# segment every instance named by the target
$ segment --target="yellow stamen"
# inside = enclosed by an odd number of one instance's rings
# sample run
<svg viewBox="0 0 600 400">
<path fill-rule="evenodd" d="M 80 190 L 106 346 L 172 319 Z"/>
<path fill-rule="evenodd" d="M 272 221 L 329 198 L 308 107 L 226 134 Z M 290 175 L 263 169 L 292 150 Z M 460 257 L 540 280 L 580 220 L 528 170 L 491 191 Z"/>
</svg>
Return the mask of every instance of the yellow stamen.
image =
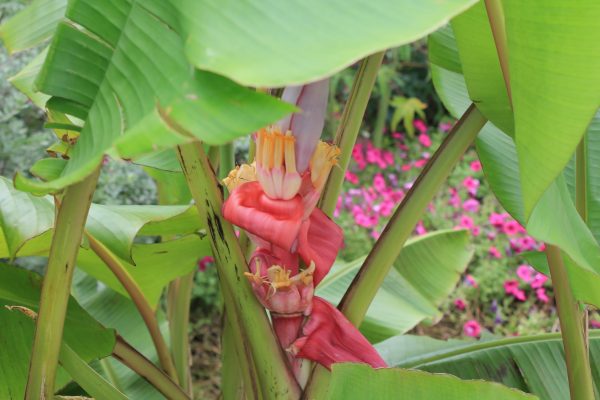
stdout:
<svg viewBox="0 0 600 400">
<path fill-rule="evenodd" d="M 310 161 L 311 173 L 311 180 L 316 190 L 320 191 L 324 185 L 328 177 L 332 167 L 338 163 L 338 158 L 342 151 L 337 146 L 328 144 L 320 140 Z"/>
<path fill-rule="evenodd" d="M 295 138 L 292 134 L 292 132 L 288 130 L 285 135 L 284 139 L 285 153 L 285 165 L 287 173 L 297 173 L 296 167 L 295 152 Z"/>
<path fill-rule="evenodd" d="M 279 169 L 283 165 L 284 147 L 284 137 L 279 130 L 278 130 L 273 133 L 275 145 L 274 143 L 274 167 Z"/>
<path fill-rule="evenodd" d="M 281 289 L 289 288 L 293 282 L 290 278 L 291 271 L 284 268 L 278 265 L 274 265 L 269 268 L 267 273 L 269 277 L 272 288 L 276 290 Z"/>
<path fill-rule="evenodd" d="M 265 140 L 263 156 L 263 167 L 269 169 L 273 168 L 274 156 L 274 139 L 272 135 L 267 133 L 264 137 Z"/>
<path fill-rule="evenodd" d="M 244 275 L 252 282 L 257 284 L 261 284 L 266 281 L 265 280 L 261 275 L 261 266 L 260 259 L 256 258 L 255 259 L 256 269 L 255 273 L 248 272 L 244 272 Z"/>
<path fill-rule="evenodd" d="M 258 131 L 256 135 L 256 150 L 255 161 L 256 159 L 258 165 L 262 165 L 263 155 L 264 135 L 265 135 L 264 128 Z"/>
</svg>

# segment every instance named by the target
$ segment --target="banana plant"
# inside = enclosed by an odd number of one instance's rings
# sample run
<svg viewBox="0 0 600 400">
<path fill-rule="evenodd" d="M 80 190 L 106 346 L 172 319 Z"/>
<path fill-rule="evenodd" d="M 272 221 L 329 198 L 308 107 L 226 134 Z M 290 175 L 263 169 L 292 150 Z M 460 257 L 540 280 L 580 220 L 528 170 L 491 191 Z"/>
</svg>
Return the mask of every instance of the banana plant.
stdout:
<svg viewBox="0 0 600 400">
<path fill-rule="evenodd" d="M 0 265 L 0 320 L 7 329 L 0 331 L 0 392 L 3 398 L 52 399 L 70 380 L 97 399 L 153 398 L 188 399 L 192 397 L 186 337 L 195 260 L 210 254 L 215 258 L 224 305 L 223 398 L 280 399 L 396 398 L 403 395 L 421 398 L 531 399 L 556 394 L 549 389 L 554 379 L 566 395 L 565 378 L 572 399 L 593 399 L 595 388 L 588 349 L 594 350 L 594 335 L 586 335 L 581 316 L 583 303 L 598 305 L 593 289 L 600 273 L 594 178 L 596 124 L 589 125 L 600 104 L 600 59 L 591 56 L 600 53 L 600 7 L 592 0 L 573 3 L 505 0 L 343 1 L 279 1 L 153 0 L 146 1 L 36 0 L 0 28 L 0 37 L 11 52 L 38 46 L 46 49 L 11 81 L 45 111 L 58 140 L 49 153 L 62 156 L 39 160 L 12 180 L 0 178 L 0 256 L 9 260 L 30 255 L 47 258 L 44 276 L 9 265 Z M 401 335 L 422 320 L 437 318 L 439 302 L 451 291 L 471 256 L 465 232 L 440 232 L 410 241 L 415 226 L 461 156 L 475 142 L 492 189 L 506 209 L 538 239 L 547 243 L 546 261 L 533 263 L 550 271 L 555 287 L 565 358 L 530 385 L 528 371 L 512 371 L 511 381 L 477 372 L 482 359 L 465 356 L 471 346 L 484 351 L 526 343 L 536 344 L 519 347 L 520 361 L 543 349 L 556 360 L 558 336 L 552 336 L 552 347 L 538 346 L 535 338 L 463 345 L 423 342 Z M 335 264 L 345 233 L 331 218 L 385 50 L 428 36 L 432 76 L 443 103 L 459 119 L 397 208 L 369 254 L 348 265 Z M 159 206 L 104 206 L 91 203 L 104 157 L 120 158 L 146 166 L 158 183 Z M 328 77 L 359 60 L 360 64 L 332 144 L 321 141 L 329 95 Z M 234 167 L 233 140 L 250 135 L 250 151 L 242 164 Z M 421 371 L 442 360 L 454 377 Z M 510 363 L 499 354 L 493 365 Z M 152 237 L 155 242 L 142 244 L 138 237 Z"/>
</svg>

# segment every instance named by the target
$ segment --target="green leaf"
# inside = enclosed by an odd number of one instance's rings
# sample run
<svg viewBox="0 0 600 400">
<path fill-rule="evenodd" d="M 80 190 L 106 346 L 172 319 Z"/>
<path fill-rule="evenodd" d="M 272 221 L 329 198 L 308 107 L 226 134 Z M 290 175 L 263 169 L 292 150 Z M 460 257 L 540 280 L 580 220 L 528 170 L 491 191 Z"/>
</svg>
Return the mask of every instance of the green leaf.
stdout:
<svg viewBox="0 0 600 400">
<path fill-rule="evenodd" d="M 90 314 L 104 325 L 117 330 L 124 339 L 150 360 L 156 363 L 158 360 L 153 343 L 145 325 L 132 301 L 110 289 L 97 283 L 95 279 L 81 271 L 76 271 L 73 283 L 73 295 Z M 117 382 L 113 382 L 131 399 L 161 400 L 165 399 L 159 392 L 144 379 L 116 360 L 108 358 L 92 364 L 105 377 L 109 379 L 116 376 Z M 159 310 L 157 315 L 163 336 L 168 340 L 168 324 L 162 312 Z"/>
<path fill-rule="evenodd" d="M 58 23 L 64 15 L 67 4 L 67 0 L 35 0 L 26 8 L 1 26 L 0 27 L 0 36 L 9 52 L 17 52 L 37 45 L 51 37 Z"/>
<path fill-rule="evenodd" d="M 3 257 L 8 257 L 13 258 L 26 241 L 38 236 L 52 228 L 54 221 L 54 204 L 50 198 L 38 198 L 17 190 L 13 187 L 12 182 L 2 177 L 0 180 L 0 251 Z"/>
<path fill-rule="evenodd" d="M 3 326 L 0 330 L 0 345 L 2 349 L 0 353 L 0 398 L 10 400 L 19 400 L 24 399 L 31 353 L 31 345 L 33 341 L 35 325 L 31 318 L 16 310 L 12 311 L 6 308 L 2 305 L 0 308 L 0 324 Z M 55 383 L 55 387 L 60 388 L 69 382 L 70 378 L 63 368 L 59 368 L 57 372 L 57 377 Z"/>
<path fill-rule="evenodd" d="M 15 310 L 10 312 L 4 306 L 20 306 L 36 311 L 38 310 L 42 279 L 39 275 L 26 270 L 6 265 L 0 263 L 0 320 L 2 324 L 0 331 L 0 345 L 2 349 L 0 353 L 0 399 L 22 399 L 24 394 L 35 325 L 30 318 Z M 64 341 L 78 356 L 86 362 L 110 355 L 115 344 L 115 334 L 113 330 L 105 328 L 90 316 L 72 297 L 68 304 L 67 315 L 65 320 Z M 57 377 L 58 388 L 70 380 L 62 370 Z"/>
<path fill-rule="evenodd" d="M 428 41 L 428 52 L 433 84 L 436 91 L 442 102 L 448 111 L 456 118 L 460 118 L 472 103 L 469 97 L 459 58 L 457 46 L 452 29 L 450 25 L 446 25 L 429 36 Z"/>
<path fill-rule="evenodd" d="M 451 25 L 456 38 L 460 59 L 470 98 L 486 118 L 506 133 L 512 135 L 514 130 L 513 114 L 499 62 L 496 48 L 484 2 L 480 1 L 470 9 L 453 19 Z"/>
<path fill-rule="evenodd" d="M 249 2 L 206 0 L 186 0 L 184 10 L 187 19 L 190 38 L 187 44 L 187 55 L 198 68 L 223 74 L 242 84 L 257 86 L 280 86 L 303 83 L 330 75 L 366 56 L 375 52 L 409 43 L 433 31 L 475 2 L 471 0 L 458 0 L 386 1 L 332 0 L 325 2 L 317 0 L 280 2 L 276 0 Z"/>
<path fill-rule="evenodd" d="M 15 180 L 17 187 L 40 194 L 58 190 L 81 179 L 94 170 L 106 152 L 126 158 L 131 158 L 172 147 L 197 138 L 212 144 L 222 144 L 277 120 L 294 110 L 293 106 L 267 95 L 244 88 L 223 77 L 207 72 L 196 71 L 190 67 L 184 54 L 183 39 L 151 11 L 160 6 L 166 11 L 176 11 L 172 3 L 159 0 L 144 1 L 98 2 L 94 0 L 77 0 L 69 3 L 64 22 L 58 25 L 44 65 L 38 76 L 37 84 L 42 92 L 54 96 L 47 104 L 48 108 L 75 116 L 85 121 L 81 134 L 60 177 L 48 182 L 31 181 L 19 174 Z"/>
<path fill-rule="evenodd" d="M 456 400 L 475 399 L 498 400 L 536 399 L 537 397 L 511 389 L 495 383 L 480 381 L 464 381 L 452 376 L 431 374 L 420 371 L 414 371 L 395 368 L 388 368 L 374 369 L 367 365 L 361 364 L 346 364 L 334 364 L 332 370 L 332 379 L 328 399 L 332 400 L 355 399 L 369 399 L 388 400 L 405 398 L 410 399 L 435 399 Z"/>
<path fill-rule="evenodd" d="M 23 68 L 19 73 L 8 79 L 11 84 L 24 94 L 38 107 L 43 109 L 50 96 L 38 92 L 34 87 L 34 82 L 42 66 L 47 54 L 47 49 L 44 49 Z"/>
<path fill-rule="evenodd" d="M 508 39 L 511 86 L 515 116 L 515 135 L 521 173 L 521 179 L 526 219 L 532 213 L 535 205 L 547 189 L 567 164 L 593 116 L 600 105 L 600 57 L 593 56 L 600 53 L 600 30 L 597 25 L 600 18 L 600 3 L 594 0 L 585 0 L 566 3 L 560 0 L 530 1 L 507 0 L 503 2 L 505 11 L 506 29 Z"/>
<path fill-rule="evenodd" d="M 426 337 L 408 336 L 398 336 L 381 343 L 376 346 L 381 355 L 391 365 L 407 368 L 415 368 L 434 373 L 449 373 L 464 379 L 482 379 L 495 381 L 511 387 L 538 395 L 541 399 L 561 400 L 570 398 L 561 337 L 558 333 L 475 341 L 448 340 L 447 342 Z M 592 330 L 590 334 L 590 364 L 597 365 L 600 361 L 600 331 Z M 600 382 L 600 371 L 592 367 L 594 382 Z"/>
<path fill-rule="evenodd" d="M 369 309 L 365 321 L 361 326 L 361 331 L 373 342 L 380 341 L 394 335 L 406 332 L 423 320 L 435 320 L 441 316 L 438 307 L 454 288 L 472 256 L 473 252 L 469 245 L 469 233 L 463 230 L 440 231 L 414 238 L 406 244 L 380 289 Z M 336 264 L 319 285 L 316 293 L 322 296 L 334 304 L 338 303 L 361 266 L 363 258 L 346 264 Z M 433 247 L 436 251 L 432 252 Z"/>
</svg>

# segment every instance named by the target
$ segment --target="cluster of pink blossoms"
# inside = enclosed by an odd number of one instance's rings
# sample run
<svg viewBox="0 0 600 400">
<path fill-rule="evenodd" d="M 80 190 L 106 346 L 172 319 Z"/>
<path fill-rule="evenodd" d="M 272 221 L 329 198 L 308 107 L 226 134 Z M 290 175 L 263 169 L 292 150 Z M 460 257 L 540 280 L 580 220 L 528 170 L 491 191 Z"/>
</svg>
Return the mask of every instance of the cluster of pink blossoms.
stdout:
<svg viewBox="0 0 600 400">
<path fill-rule="evenodd" d="M 329 218 L 316 205 L 331 169 L 337 163 L 339 148 L 319 140 L 324 123 L 328 92 L 328 81 L 320 81 L 306 86 L 285 88 L 282 99 L 298 106 L 302 111 L 256 133 L 256 159 L 252 165 L 243 165 L 232 171 L 224 181 L 231 194 L 223 206 L 223 214 L 226 219 L 246 231 L 256 248 L 249 262 L 250 272 L 246 273 L 257 299 L 270 312 L 274 330 L 300 383 L 304 384 L 306 368 L 302 368 L 304 359 L 315 361 L 329 368 L 335 362 L 363 362 L 375 367 L 385 367 L 385 362 L 362 334 L 333 305 L 314 295 L 315 288 L 329 271 L 343 243 L 343 231 Z"/>
</svg>

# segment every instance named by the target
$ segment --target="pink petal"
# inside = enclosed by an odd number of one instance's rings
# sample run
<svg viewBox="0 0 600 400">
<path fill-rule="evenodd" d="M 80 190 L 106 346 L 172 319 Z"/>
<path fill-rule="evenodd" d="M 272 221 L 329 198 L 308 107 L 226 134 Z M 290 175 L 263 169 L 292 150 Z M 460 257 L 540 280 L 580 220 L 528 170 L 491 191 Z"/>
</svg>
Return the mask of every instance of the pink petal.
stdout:
<svg viewBox="0 0 600 400">
<path fill-rule="evenodd" d="M 223 214 L 224 218 L 252 234 L 285 250 L 293 252 L 297 244 L 297 237 L 300 230 L 302 216 L 304 211 L 301 197 L 297 196 L 289 200 L 273 200 L 264 194 L 259 182 L 255 181 L 242 184 L 232 192 L 223 207 Z"/>
<path fill-rule="evenodd" d="M 305 358 L 315 361 L 330 369 L 332 364 L 343 362 L 354 362 L 365 363 L 377 368 L 382 368 L 387 366 L 384 361 L 374 348 L 357 328 L 353 326 L 339 310 L 326 301 L 318 297 L 313 297 L 313 310 L 302 330 L 305 336 L 295 341 L 291 349 L 298 357 Z"/>
<path fill-rule="evenodd" d="M 304 221 L 300 230 L 298 252 L 305 264 L 309 265 L 312 260 L 315 264 L 315 271 L 313 276 L 315 288 L 329 271 L 339 251 L 343 244 L 343 230 L 338 226 L 319 209 L 315 208 L 307 221 Z"/>
</svg>

